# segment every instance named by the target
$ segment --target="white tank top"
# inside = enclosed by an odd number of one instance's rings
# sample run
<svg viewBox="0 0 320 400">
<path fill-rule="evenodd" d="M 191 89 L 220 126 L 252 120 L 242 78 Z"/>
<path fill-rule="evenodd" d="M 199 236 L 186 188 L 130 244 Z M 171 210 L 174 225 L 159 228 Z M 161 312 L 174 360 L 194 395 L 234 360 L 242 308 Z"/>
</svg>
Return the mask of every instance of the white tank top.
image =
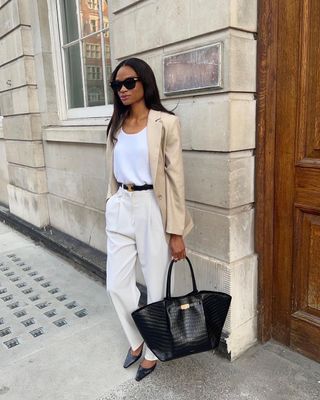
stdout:
<svg viewBox="0 0 320 400">
<path fill-rule="evenodd" d="M 121 128 L 114 150 L 114 174 L 117 182 L 127 184 L 131 183 L 137 185 L 152 184 L 152 178 L 150 168 L 147 135 L 147 130 L 146 126 L 143 130 L 135 134 L 127 134 Z"/>
</svg>

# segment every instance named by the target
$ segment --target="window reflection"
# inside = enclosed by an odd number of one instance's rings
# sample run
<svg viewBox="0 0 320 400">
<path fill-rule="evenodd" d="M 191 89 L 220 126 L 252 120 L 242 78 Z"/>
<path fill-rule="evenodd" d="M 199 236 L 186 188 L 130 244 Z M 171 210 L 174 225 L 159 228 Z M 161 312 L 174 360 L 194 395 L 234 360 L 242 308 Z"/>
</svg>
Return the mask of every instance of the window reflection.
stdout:
<svg viewBox="0 0 320 400">
<path fill-rule="evenodd" d="M 91 2 L 91 3 L 87 0 L 81 0 L 80 3 L 80 9 L 81 31 L 81 35 L 84 36 L 90 35 L 90 34 L 98 31 L 99 29 L 99 22 L 100 18 L 99 14 L 99 10 L 98 6 L 93 6 L 95 4 L 99 4 L 98 2 L 96 3 Z M 93 5 L 91 8 L 89 4 Z"/>
<path fill-rule="evenodd" d="M 85 68 L 85 81 L 87 96 L 88 106 L 94 106 L 101 105 L 105 104 L 104 86 L 103 71 L 103 67 L 101 45 L 101 34 L 96 34 L 98 35 L 93 35 L 84 40 L 84 48 L 83 53 Z"/>
<path fill-rule="evenodd" d="M 87 3 L 88 3 L 88 7 L 91 9 L 98 9 L 99 2 L 97 1 L 99 0 L 88 0 Z"/>
<path fill-rule="evenodd" d="M 102 16 L 103 16 L 101 29 L 109 29 L 109 25 L 108 8 L 107 1 L 104 1 L 102 0 Z"/>
<path fill-rule="evenodd" d="M 78 26 L 77 17 L 77 11 L 76 0 L 70 0 L 66 1 L 64 0 L 60 0 L 60 5 L 62 24 L 62 28 L 63 43 L 66 44 L 71 42 L 79 38 Z"/>
<path fill-rule="evenodd" d="M 65 57 L 67 77 L 67 82 L 68 104 L 70 108 L 84 107 L 83 96 L 83 91 L 82 78 L 80 56 L 80 51 L 79 44 L 77 44 L 72 46 L 65 49 Z"/>
<path fill-rule="evenodd" d="M 113 100 L 112 92 L 110 92 L 108 83 L 111 71 L 110 43 L 109 30 L 108 3 L 106 0 L 58 0 L 60 4 L 63 41 L 66 81 L 68 90 L 69 108 L 103 105 Z"/>
</svg>

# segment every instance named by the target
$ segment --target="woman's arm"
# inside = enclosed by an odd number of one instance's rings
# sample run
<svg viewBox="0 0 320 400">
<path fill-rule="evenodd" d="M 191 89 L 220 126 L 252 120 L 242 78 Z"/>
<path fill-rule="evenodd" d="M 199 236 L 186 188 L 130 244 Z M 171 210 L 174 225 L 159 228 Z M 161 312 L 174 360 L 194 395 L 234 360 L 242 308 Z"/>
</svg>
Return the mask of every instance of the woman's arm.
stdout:
<svg viewBox="0 0 320 400">
<path fill-rule="evenodd" d="M 171 235 L 169 245 L 171 250 L 172 258 L 178 260 L 186 257 L 186 253 L 184 241 L 182 236 L 185 228 L 185 200 L 184 177 L 183 160 L 182 155 L 181 132 L 179 120 L 176 116 L 173 120 L 172 124 L 169 128 L 166 136 L 165 155 L 166 192 L 167 206 L 167 221 L 166 232 Z"/>
<path fill-rule="evenodd" d="M 183 235 L 185 224 L 185 200 L 184 175 L 181 138 L 180 123 L 178 118 L 174 117 L 170 122 L 171 124 L 168 128 L 166 135 L 165 150 L 165 168 L 167 212 L 166 232 L 170 234 Z"/>
</svg>

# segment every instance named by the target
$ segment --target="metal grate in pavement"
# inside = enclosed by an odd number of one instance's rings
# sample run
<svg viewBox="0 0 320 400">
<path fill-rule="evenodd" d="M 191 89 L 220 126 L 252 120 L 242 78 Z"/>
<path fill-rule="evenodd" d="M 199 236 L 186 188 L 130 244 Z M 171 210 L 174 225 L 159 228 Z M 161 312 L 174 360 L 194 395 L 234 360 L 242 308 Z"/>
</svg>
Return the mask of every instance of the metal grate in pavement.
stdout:
<svg viewBox="0 0 320 400">
<path fill-rule="evenodd" d="M 56 321 L 53 322 L 53 325 L 54 323 L 57 327 L 61 327 L 67 324 L 67 321 L 63 318 L 61 319 L 60 319 Z"/>
<path fill-rule="evenodd" d="M 20 344 L 18 340 L 18 338 L 15 338 L 11 339 L 7 341 L 4 342 L 4 345 L 9 349 L 15 346 Z"/>
<path fill-rule="evenodd" d="M 0 342 L 5 350 L 9 350 L 18 346 L 22 346 L 31 335 L 36 341 L 39 336 L 46 336 L 58 328 L 71 326 L 78 318 L 82 318 L 88 315 L 88 311 L 64 291 L 64 288 L 56 286 L 52 280 L 47 278 L 20 257 L 13 253 L 9 253 L 6 257 L 0 264 Z"/>
</svg>

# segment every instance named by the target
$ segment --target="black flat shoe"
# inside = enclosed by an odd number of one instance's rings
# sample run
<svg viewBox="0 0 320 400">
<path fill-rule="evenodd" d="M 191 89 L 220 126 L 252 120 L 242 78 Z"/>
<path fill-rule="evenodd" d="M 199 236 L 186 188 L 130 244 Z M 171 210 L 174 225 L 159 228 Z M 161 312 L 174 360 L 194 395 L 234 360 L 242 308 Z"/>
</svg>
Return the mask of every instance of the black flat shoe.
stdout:
<svg viewBox="0 0 320 400">
<path fill-rule="evenodd" d="M 127 368 L 137 361 L 141 356 L 142 355 L 143 347 L 142 348 L 140 352 L 137 356 L 132 355 L 131 352 L 131 347 L 128 352 L 125 360 L 123 366 L 125 368 Z"/>
<path fill-rule="evenodd" d="M 148 375 L 153 372 L 153 371 L 156 367 L 157 363 L 155 363 L 154 366 L 153 366 L 149 368 L 144 368 L 139 365 L 135 379 L 136 381 L 140 381 Z"/>
</svg>

